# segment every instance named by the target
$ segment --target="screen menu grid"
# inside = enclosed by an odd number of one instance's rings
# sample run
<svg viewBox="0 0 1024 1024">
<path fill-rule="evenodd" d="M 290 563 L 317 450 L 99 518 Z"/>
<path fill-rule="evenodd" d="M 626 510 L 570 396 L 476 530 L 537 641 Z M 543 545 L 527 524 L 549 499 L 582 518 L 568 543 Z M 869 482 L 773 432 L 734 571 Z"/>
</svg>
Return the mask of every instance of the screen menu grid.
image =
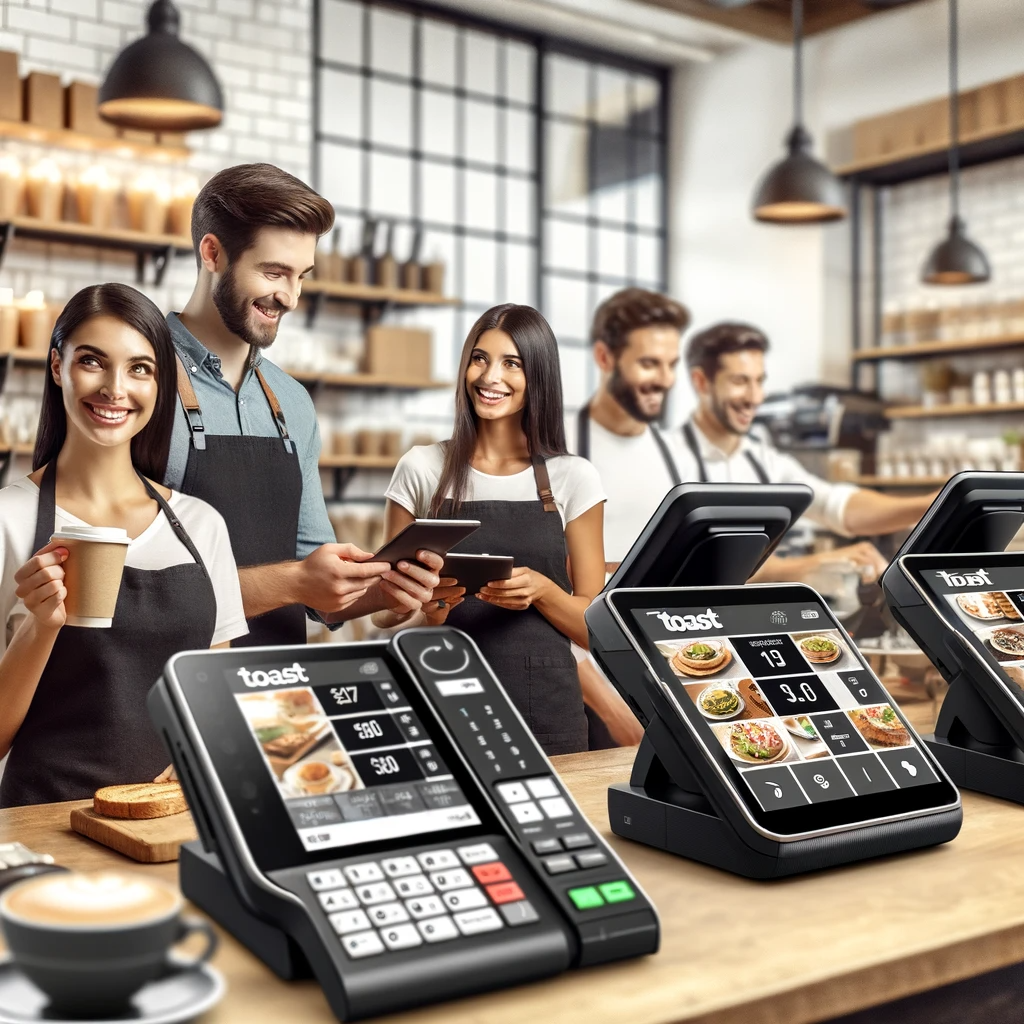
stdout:
<svg viewBox="0 0 1024 1024">
<path fill-rule="evenodd" d="M 378 658 L 355 664 L 295 666 L 253 672 L 226 673 L 240 709 L 306 851 L 337 847 L 479 824 L 479 819 L 397 682 Z M 263 679 L 308 683 L 262 689 Z"/>
<path fill-rule="evenodd" d="M 930 784 L 938 778 L 893 707 L 883 687 L 861 661 L 847 635 L 832 624 L 819 604 L 771 606 L 749 605 L 721 608 L 634 610 L 633 615 L 670 670 L 666 680 L 696 708 L 707 731 L 726 754 L 759 804 L 766 811 L 804 806 Z"/>
</svg>

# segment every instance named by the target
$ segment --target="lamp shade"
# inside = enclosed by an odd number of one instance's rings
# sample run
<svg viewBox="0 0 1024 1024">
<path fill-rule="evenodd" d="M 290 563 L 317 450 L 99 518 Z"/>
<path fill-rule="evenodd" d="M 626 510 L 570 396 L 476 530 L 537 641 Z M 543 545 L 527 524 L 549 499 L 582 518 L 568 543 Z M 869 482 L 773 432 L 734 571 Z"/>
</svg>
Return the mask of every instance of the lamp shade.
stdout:
<svg viewBox="0 0 1024 1024">
<path fill-rule="evenodd" d="M 178 37 L 180 16 L 172 0 L 155 0 L 147 14 L 148 34 L 123 48 L 114 60 L 99 91 L 98 114 L 106 121 L 121 127 L 146 130 L 175 132 L 215 127 L 222 120 L 224 103 L 221 87 L 211 67 L 204 57 Z"/>
<path fill-rule="evenodd" d="M 796 125 L 787 139 L 789 153 L 783 160 L 772 166 L 762 179 L 756 191 L 753 206 L 754 215 L 757 220 L 776 223 L 820 223 L 842 219 L 846 212 L 842 186 L 829 169 L 811 155 L 811 137 L 801 125 Z"/>
<path fill-rule="evenodd" d="M 955 215 L 949 222 L 948 235 L 931 252 L 922 271 L 922 278 L 925 283 L 943 285 L 973 284 L 988 281 L 991 275 L 989 263 L 983 251 L 966 236 L 964 221 Z"/>
</svg>

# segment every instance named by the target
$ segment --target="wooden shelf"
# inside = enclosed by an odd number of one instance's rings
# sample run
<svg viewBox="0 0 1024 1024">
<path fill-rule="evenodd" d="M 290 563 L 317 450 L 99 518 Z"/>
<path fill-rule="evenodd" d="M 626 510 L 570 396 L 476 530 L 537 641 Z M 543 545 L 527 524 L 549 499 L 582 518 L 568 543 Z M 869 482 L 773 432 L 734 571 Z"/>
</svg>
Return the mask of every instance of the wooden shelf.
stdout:
<svg viewBox="0 0 1024 1024">
<path fill-rule="evenodd" d="M 318 384 L 330 387 L 402 390 L 421 390 L 444 389 L 453 386 L 451 382 L 427 381 L 412 379 L 406 380 L 396 376 L 362 373 L 341 373 L 301 371 L 295 371 L 283 368 L 295 379 L 304 384 Z"/>
<path fill-rule="evenodd" d="M 901 478 L 872 475 L 863 475 L 855 478 L 850 482 L 862 487 L 879 488 L 935 488 L 943 486 L 949 478 L 945 476 L 931 476 L 915 478 Z"/>
<path fill-rule="evenodd" d="M 116 137 L 96 136 L 67 129 L 50 129 L 20 121 L 0 120 L 0 138 L 15 139 L 73 150 L 107 152 L 135 159 L 141 158 L 178 162 L 186 160 L 190 155 L 190 150 L 185 146 L 132 141 Z"/>
<path fill-rule="evenodd" d="M 392 470 L 397 466 L 398 458 L 394 456 L 354 455 L 322 455 L 319 462 L 320 469 L 341 469 Z"/>
<path fill-rule="evenodd" d="M 964 404 L 951 404 L 928 407 L 922 406 L 896 406 L 887 408 L 884 413 L 888 419 L 919 419 L 1017 413 L 1024 412 L 1024 403 L 1014 402 L 1012 403 L 980 405 L 968 403 Z"/>
<path fill-rule="evenodd" d="M 915 359 L 939 355 L 969 354 L 1003 349 L 1024 348 L 1024 337 L 1017 335 L 1007 335 L 988 338 L 946 342 L 934 341 L 895 346 L 868 348 L 854 351 L 851 358 L 854 363 L 887 360 Z"/>
<path fill-rule="evenodd" d="M 446 306 L 459 305 L 459 300 L 431 292 L 419 290 L 397 289 L 343 282 L 319 281 L 312 279 L 304 282 L 302 290 L 304 296 L 321 296 L 328 299 L 358 303 L 376 303 L 409 306 L 425 305 Z"/>
</svg>

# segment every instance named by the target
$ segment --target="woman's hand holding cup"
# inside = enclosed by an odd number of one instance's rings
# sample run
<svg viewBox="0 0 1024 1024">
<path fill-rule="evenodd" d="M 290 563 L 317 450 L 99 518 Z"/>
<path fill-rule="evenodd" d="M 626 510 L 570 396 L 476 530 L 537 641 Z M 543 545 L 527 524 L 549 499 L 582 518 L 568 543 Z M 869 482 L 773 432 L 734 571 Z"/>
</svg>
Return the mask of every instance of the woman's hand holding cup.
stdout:
<svg viewBox="0 0 1024 1024">
<path fill-rule="evenodd" d="M 37 627 L 57 633 L 66 623 L 65 599 L 67 595 L 64 565 L 69 553 L 68 548 L 52 540 L 15 572 L 16 594 L 22 601 Z"/>
</svg>

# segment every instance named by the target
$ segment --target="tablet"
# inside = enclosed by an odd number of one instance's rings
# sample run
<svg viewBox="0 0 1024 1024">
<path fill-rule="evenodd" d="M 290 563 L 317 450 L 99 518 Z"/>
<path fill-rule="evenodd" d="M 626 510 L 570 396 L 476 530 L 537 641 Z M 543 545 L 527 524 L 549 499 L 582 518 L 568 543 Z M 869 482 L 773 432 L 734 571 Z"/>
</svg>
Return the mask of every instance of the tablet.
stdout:
<svg viewBox="0 0 1024 1024">
<path fill-rule="evenodd" d="M 467 596 L 475 594 L 489 582 L 497 580 L 506 580 L 511 577 L 514 565 L 514 556 L 505 556 L 482 554 L 448 553 L 440 574 L 443 577 L 455 578 L 459 586 L 465 587 Z"/>
<path fill-rule="evenodd" d="M 800 584 L 689 589 L 615 591 L 603 596 L 625 637 L 642 658 L 646 671 L 628 673 L 654 684 L 655 705 L 710 788 L 711 799 L 735 805 L 763 836 L 789 839 L 957 808 L 959 794 L 817 593 Z M 615 677 L 617 687 L 629 686 L 628 681 Z"/>
<path fill-rule="evenodd" d="M 417 519 L 405 527 L 374 554 L 374 561 L 388 561 L 393 566 L 401 560 L 416 562 L 416 552 L 425 549 L 443 556 L 454 546 L 477 530 L 481 524 L 478 520 L 445 520 Z"/>
</svg>

